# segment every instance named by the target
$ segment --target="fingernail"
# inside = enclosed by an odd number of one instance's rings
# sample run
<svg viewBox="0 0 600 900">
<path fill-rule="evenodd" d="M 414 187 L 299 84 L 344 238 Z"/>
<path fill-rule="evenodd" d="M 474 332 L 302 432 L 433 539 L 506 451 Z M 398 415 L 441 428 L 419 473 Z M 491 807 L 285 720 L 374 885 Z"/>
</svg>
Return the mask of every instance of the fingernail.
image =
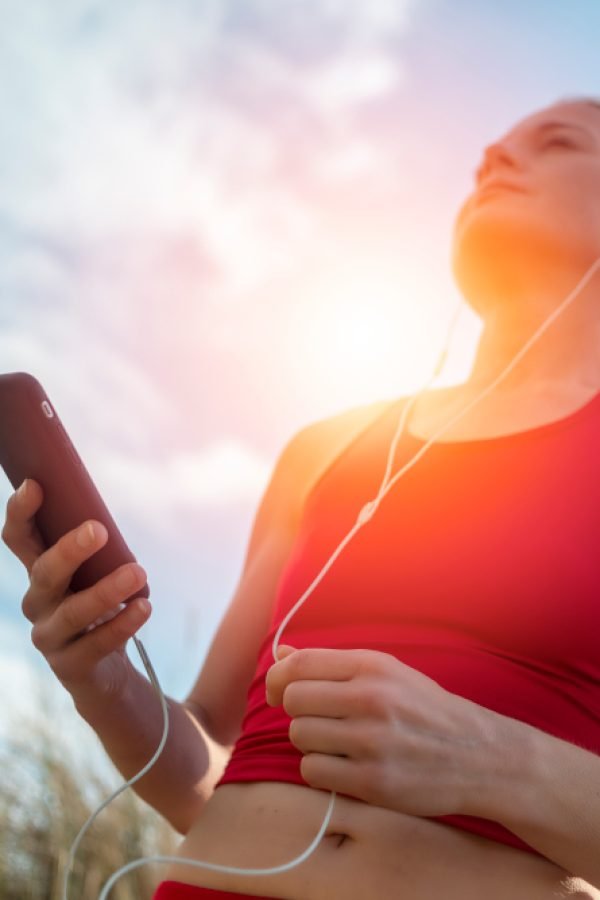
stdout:
<svg viewBox="0 0 600 900">
<path fill-rule="evenodd" d="M 117 588 L 122 589 L 127 589 L 133 586 L 136 580 L 136 576 L 134 572 L 130 569 L 126 569 L 117 576 L 116 580 L 116 584 Z"/>
<path fill-rule="evenodd" d="M 27 488 L 27 479 L 25 479 L 19 487 L 17 493 L 20 499 L 22 499 L 26 496 Z"/>
<path fill-rule="evenodd" d="M 88 522 L 78 530 L 76 537 L 76 542 L 81 547 L 88 547 L 95 541 L 95 531 L 92 523 Z"/>
<path fill-rule="evenodd" d="M 146 598 L 140 597 L 135 600 L 135 605 L 134 610 L 136 618 L 142 619 L 146 617 L 151 611 L 151 604 Z"/>
</svg>

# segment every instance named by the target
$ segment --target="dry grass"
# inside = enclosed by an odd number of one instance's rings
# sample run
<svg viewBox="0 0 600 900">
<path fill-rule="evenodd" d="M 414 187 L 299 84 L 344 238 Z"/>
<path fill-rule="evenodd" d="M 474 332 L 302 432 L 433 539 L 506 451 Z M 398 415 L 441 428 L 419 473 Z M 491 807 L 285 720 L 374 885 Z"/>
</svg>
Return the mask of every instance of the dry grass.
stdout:
<svg viewBox="0 0 600 900">
<path fill-rule="evenodd" d="M 47 696 L 40 697 L 40 714 L 35 721 L 20 719 L 13 729 L 13 737 L 0 748 L 0 900 L 62 900 L 62 880 L 70 846 L 86 819 L 123 781 L 122 776 L 108 765 L 105 775 L 100 775 L 99 768 L 76 763 L 60 738 L 60 717 L 52 716 Z M 160 816 L 129 789 L 113 801 L 98 817 L 86 833 L 79 847 L 70 880 L 69 900 L 97 900 L 102 887 L 113 872 L 131 860 L 147 855 L 172 853 L 181 837 Z M 165 868 L 149 864 L 122 877 L 112 889 L 109 900 L 149 900 Z M 90 745 L 95 738 L 90 729 Z"/>
</svg>

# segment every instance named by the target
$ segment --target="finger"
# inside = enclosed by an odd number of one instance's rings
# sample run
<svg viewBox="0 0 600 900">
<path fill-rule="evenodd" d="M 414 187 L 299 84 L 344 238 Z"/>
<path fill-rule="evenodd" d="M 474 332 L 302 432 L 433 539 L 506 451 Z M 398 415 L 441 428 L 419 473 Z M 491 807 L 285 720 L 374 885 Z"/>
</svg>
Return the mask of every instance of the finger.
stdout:
<svg viewBox="0 0 600 900">
<path fill-rule="evenodd" d="M 291 742 L 304 753 L 323 753 L 335 756 L 338 755 L 368 764 L 389 758 L 391 753 L 396 751 L 402 744 L 402 740 L 397 740 L 387 727 L 371 721 L 351 718 L 339 719 L 306 716 L 293 719 L 290 725 L 289 734 Z"/>
<path fill-rule="evenodd" d="M 271 667 L 267 673 L 266 680 L 267 702 L 273 706 L 281 704 L 284 690 L 290 682 L 298 680 L 320 680 L 343 681 L 352 679 L 364 664 L 364 656 L 370 651 L 356 650 L 341 650 L 318 648 L 299 649 Z"/>
<path fill-rule="evenodd" d="M 128 604 L 116 617 L 94 629 L 71 645 L 73 647 L 77 646 L 81 655 L 95 665 L 105 657 L 122 647 L 131 636 L 137 631 L 150 615 L 151 606 L 147 598 L 139 597 Z"/>
<path fill-rule="evenodd" d="M 57 677 L 68 689 L 82 684 L 104 658 L 123 649 L 128 640 L 141 628 L 151 615 L 151 605 L 147 599 L 139 597 L 129 603 L 112 619 L 80 637 L 59 651 L 48 656 L 48 661 Z"/>
<path fill-rule="evenodd" d="M 338 756 L 348 756 L 350 751 L 349 740 L 355 727 L 355 723 L 349 720 L 332 719 L 321 717 L 306 716 L 293 719 L 289 728 L 289 737 L 292 744 L 304 754 L 317 753 Z"/>
<path fill-rule="evenodd" d="M 29 573 L 34 562 L 47 548 L 33 517 L 43 502 L 43 492 L 39 484 L 31 479 L 26 479 L 20 489 L 12 494 L 7 501 L 5 522 L 1 535 L 3 541 L 13 553 L 23 564 Z"/>
<path fill-rule="evenodd" d="M 366 765 L 353 759 L 344 757 L 318 753 L 310 753 L 303 756 L 300 766 L 301 775 L 308 784 L 312 787 L 336 792 L 363 799 L 368 796 L 369 788 L 369 771 Z"/>
<path fill-rule="evenodd" d="M 22 601 L 22 613 L 33 623 L 41 616 L 46 614 L 63 599 L 73 575 L 82 563 L 103 547 L 108 539 L 108 531 L 102 523 L 95 521 L 88 521 L 78 528 L 68 532 L 59 539 L 53 546 L 37 557 L 30 571 L 30 586 Z"/>
<path fill-rule="evenodd" d="M 145 570 L 137 563 L 123 565 L 87 590 L 72 594 L 60 603 L 48 617 L 39 619 L 34 626 L 31 637 L 35 647 L 45 655 L 56 651 L 85 633 L 118 615 L 125 601 L 130 599 L 135 592 L 143 587 L 147 579 Z"/>
<path fill-rule="evenodd" d="M 317 716 L 333 718 L 344 718 L 356 714 L 359 710 L 356 693 L 351 684 L 347 682 L 321 681 L 295 681 L 288 684 L 283 692 L 282 703 L 285 711 L 290 717 L 307 716 Z"/>
</svg>

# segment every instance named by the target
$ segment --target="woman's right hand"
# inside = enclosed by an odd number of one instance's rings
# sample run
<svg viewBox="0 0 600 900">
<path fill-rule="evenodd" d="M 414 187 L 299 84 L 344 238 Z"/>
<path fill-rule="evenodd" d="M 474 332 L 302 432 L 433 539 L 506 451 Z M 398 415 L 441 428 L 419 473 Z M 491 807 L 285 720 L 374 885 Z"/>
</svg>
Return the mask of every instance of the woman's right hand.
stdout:
<svg viewBox="0 0 600 900">
<path fill-rule="evenodd" d="M 147 599 L 138 598 L 121 607 L 121 603 L 146 584 L 146 573 L 138 563 L 125 564 L 87 589 L 75 593 L 67 589 L 74 573 L 82 563 L 103 547 L 108 538 L 107 530 L 100 522 L 92 520 L 65 534 L 47 550 L 33 517 L 43 501 L 43 488 L 35 481 L 27 478 L 25 495 L 14 492 L 7 502 L 5 522 L 1 534 L 2 540 L 27 569 L 30 585 L 22 600 L 22 611 L 33 626 L 31 633 L 32 643 L 43 655 L 58 679 L 75 700 L 116 696 L 124 689 L 131 666 L 125 650 L 126 643 L 149 618 L 151 609 Z M 133 574 L 133 581 L 126 585 L 119 585 L 119 577 L 126 573 Z M 88 543 L 84 542 L 92 523 L 95 537 Z"/>
</svg>

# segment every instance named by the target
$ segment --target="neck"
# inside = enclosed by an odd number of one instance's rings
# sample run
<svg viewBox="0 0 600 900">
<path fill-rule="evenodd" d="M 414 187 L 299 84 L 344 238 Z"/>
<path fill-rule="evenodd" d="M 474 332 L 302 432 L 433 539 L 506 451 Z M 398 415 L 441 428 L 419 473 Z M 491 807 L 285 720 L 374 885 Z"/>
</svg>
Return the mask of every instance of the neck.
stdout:
<svg viewBox="0 0 600 900">
<path fill-rule="evenodd" d="M 526 389 L 536 391 L 547 387 L 600 388 L 600 268 L 598 268 L 587 283 L 527 351 L 511 372 L 499 384 L 497 390 L 507 392 Z M 553 272 L 553 278 L 544 291 L 526 292 L 488 307 L 484 319 L 484 326 L 468 382 L 475 390 L 484 387 L 500 374 L 526 342 L 577 286 L 587 270 L 579 268 L 577 272 Z"/>
</svg>

